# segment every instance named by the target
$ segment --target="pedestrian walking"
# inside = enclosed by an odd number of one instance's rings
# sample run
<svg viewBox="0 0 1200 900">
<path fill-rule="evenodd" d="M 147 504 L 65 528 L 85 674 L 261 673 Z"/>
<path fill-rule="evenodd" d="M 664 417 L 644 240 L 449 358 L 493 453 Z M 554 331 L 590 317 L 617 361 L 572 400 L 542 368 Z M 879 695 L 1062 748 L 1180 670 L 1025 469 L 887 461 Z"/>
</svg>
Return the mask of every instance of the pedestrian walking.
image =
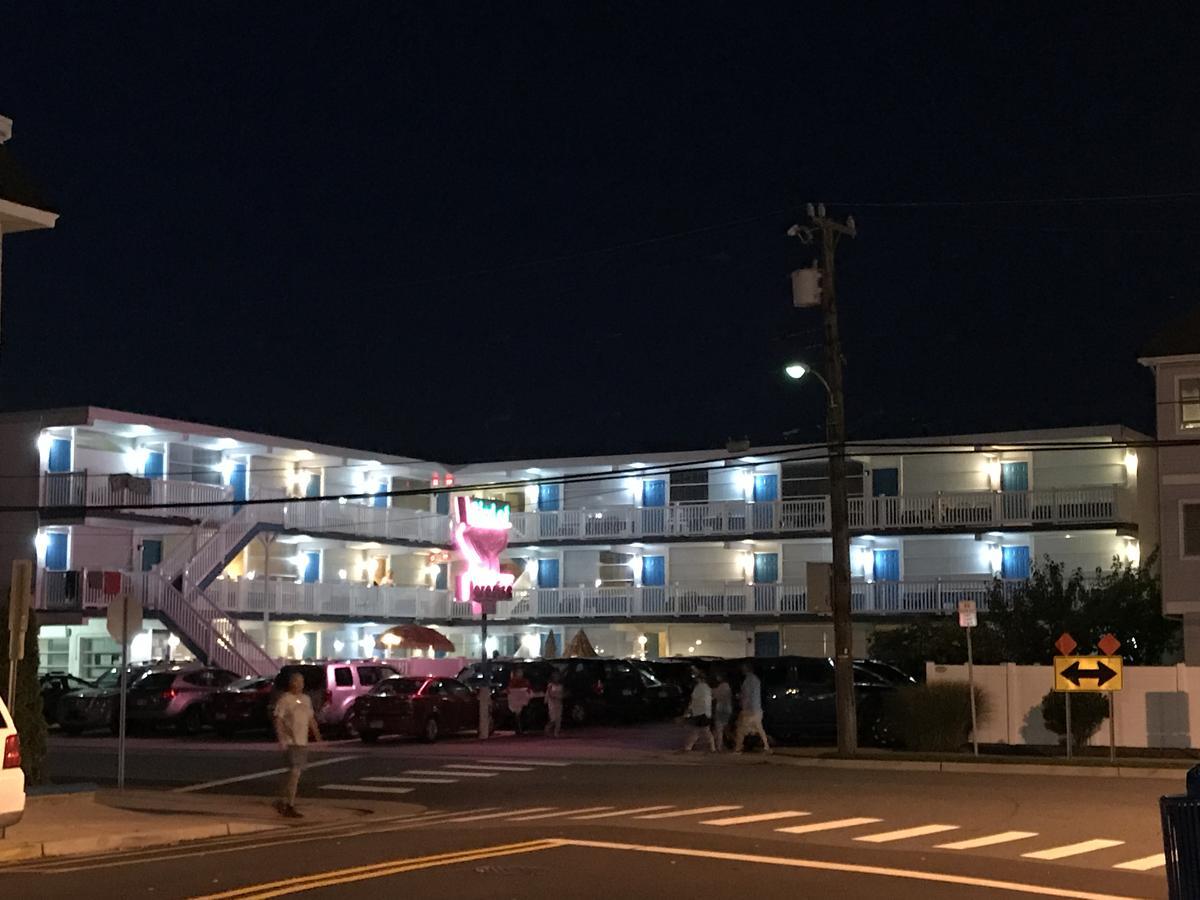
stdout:
<svg viewBox="0 0 1200 900">
<path fill-rule="evenodd" d="M 515 729 L 517 734 L 523 734 L 523 714 L 525 709 L 532 697 L 532 686 L 525 676 L 522 667 L 515 667 L 512 672 L 507 687 L 507 701 L 509 709 L 515 720 Z"/>
<path fill-rule="evenodd" d="M 318 743 L 321 738 L 311 700 L 304 691 L 304 675 L 295 671 L 288 681 L 287 692 L 280 696 L 274 708 L 273 717 L 275 732 L 285 756 L 286 773 L 282 786 L 282 794 L 275 806 L 282 816 L 299 818 L 303 815 L 294 807 L 300 778 L 307 761 L 309 739 Z"/>
<path fill-rule="evenodd" d="M 733 713 L 733 697 L 731 687 L 723 670 L 718 668 L 714 674 L 715 684 L 713 688 L 713 718 L 712 731 L 717 752 L 724 752 L 728 729 Z"/>
<path fill-rule="evenodd" d="M 690 700 L 686 720 L 687 730 L 682 752 L 690 752 L 698 740 L 702 737 L 706 739 L 710 753 L 715 751 L 711 729 L 713 698 L 712 691 L 699 669 L 693 667 L 692 674 L 695 681 Z"/>
<path fill-rule="evenodd" d="M 553 670 L 545 692 L 545 700 L 548 712 L 548 720 L 546 725 L 545 732 L 548 736 L 559 737 L 561 730 L 565 689 L 562 683 L 561 673 L 557 670 Z"/>
<path fill-rule="evenodd" d="M 742 665 L 743 679 L 739 697 L 740 709 L 734 741 L 735 753 L 742 753 L 744 739 L 751 734 L 757 735 L 762 742 L 765 754 L 771 752 L 769 742 L 763 726 L 763 717 L 761 693 L 761 683 L 749 662 Z"/>
</svg>

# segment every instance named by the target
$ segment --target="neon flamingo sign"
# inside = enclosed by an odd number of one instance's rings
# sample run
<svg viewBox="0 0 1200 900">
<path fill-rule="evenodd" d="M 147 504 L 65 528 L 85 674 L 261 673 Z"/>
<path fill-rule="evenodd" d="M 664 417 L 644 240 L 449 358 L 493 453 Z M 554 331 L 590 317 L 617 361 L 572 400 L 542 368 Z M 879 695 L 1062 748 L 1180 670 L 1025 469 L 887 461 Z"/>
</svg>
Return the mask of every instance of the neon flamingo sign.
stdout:
<svg viewBox="0 0 1200 900">
<path fill-rule="evenodd" d="M 474 611 L 493 612 L 497 601 L 512 599 L 515 575 L 501 571 L 499 557 L 507 546 L 511 522 L 509 505 L 501 501 L 459 496 L 456 500 L 456 522 L 454 526 L 454 543 L 465 559 L 468 568 L 456 578 L 455 597 L 457 601 L 473 603 Z"/>
</svg>

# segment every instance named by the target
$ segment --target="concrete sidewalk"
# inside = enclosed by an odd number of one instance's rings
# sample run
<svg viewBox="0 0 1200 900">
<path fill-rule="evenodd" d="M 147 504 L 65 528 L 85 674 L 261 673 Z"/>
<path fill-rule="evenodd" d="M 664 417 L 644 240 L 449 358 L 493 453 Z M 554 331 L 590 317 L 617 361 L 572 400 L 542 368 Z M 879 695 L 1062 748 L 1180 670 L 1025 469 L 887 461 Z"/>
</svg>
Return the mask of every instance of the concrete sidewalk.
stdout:
<svg viewBox="0 0 1200 900">
<path fill-rule="evenodd" d="M 349 801 L 307 801 L 301 805 L 304 819 L 282 819 L 274 809 L 272 798 L 184 794 L 145 790 L 105 791 L 29 796 L 23 821 L 8 829 L 0 845 L 0 862 L 15 861 L 168 845 L 187 841 L 247 834 L 306 826 L 335 825 L 374 815 L 401 815 L 421 811 L 420 805 L 396 803 L 366 804 Z"/>
</svg>

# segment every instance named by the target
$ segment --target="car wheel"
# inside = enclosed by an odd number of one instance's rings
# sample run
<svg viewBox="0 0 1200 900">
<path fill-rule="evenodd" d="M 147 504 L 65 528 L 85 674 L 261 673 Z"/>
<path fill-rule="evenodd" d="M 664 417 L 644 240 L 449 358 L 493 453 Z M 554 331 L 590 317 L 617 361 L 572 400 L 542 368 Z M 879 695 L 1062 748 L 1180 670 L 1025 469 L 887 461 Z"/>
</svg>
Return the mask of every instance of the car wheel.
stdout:
<svg viewBox="0 0 1200 900">
<path fill-rule="evenodd" d="M 363 743 L 372 744 L 377 742 L 380 736 L 378 732 L 363 729 L 365 730 L 359 730 L 358 736 Z"/>
<path fill-rule="evenodd" d="M 424 722 L 423 733 L 423 739 L 430 744 L 436 741 L 440 732 L 440 727 L 437 718 L 431 716 Z"/>
<path fill-rule="evenodd" d="M 359 736 L 359 731 L 354 723 L 352 714 L 347 713 L 341 724 L 341 732 L 347 737 L 351 738 Z"/>
<path fill-rule="evenodd" d="M 589 718 L 586 708 L 583 704 L 574 704 L 571 709 L 570 719 L 574 725 L 579 726 L 586 724 Z"/>
<path fill-rule="evenodd" d="M 191 706 L 185 710 L 179 723 L 178 728 L 181 734 L 188 736 L 194 736 L 199 734 L 203 727 L 203 711 L 197 706 Z"/>
</svg>

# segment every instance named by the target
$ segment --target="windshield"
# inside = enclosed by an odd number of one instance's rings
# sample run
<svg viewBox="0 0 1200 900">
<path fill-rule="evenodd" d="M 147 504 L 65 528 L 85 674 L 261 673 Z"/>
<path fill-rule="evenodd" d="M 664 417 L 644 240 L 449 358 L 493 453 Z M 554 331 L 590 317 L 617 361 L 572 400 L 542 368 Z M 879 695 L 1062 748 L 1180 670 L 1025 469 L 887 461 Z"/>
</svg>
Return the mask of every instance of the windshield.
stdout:
<svg viewBox="0 0 1200 900">
<path fill-rule="evenodd" d="M 113 668 L 101 675 L 94 685 L 98 688 L 107 689 L 118 688 L 120 680 L 120 672 L 119 668 Z M 129 670 L 128 681 L 131 686 L 146 670 L 142 668 L 131 667 Z"/>
<path fill-rule="evenodd" d="M 424 679 L 416 678 L 394 677 L 382 681 L 371 690 L 371 694 L 377 696 L 404 696 L 416 694 L 425 682 Z"/>
<path fill-rule="evenodd" d="M 298 672 L 304 676 L 304 690 L 307 692 L 323 690 L 326 688 L 326 668 L 321 665 L 289 665 L 282 668 L 274 680 L 274 687 L 278 690 L 287 690 L 291 675 Z"/>
<path fill-rule="evenodd" d="M 239 679 L 228 685 L 227 690 L 233 691 L 250 690 L 256 689 L 270 683 L 270 679 L 257 676 L 248 676 Z"/>
<path fill-rule="evenodd" d="M 169 672 L 148 673 L 136 682 L 132 687 L 140 691 L 162 691 L 172 687 L 177 673 Z"/>
</svg>

